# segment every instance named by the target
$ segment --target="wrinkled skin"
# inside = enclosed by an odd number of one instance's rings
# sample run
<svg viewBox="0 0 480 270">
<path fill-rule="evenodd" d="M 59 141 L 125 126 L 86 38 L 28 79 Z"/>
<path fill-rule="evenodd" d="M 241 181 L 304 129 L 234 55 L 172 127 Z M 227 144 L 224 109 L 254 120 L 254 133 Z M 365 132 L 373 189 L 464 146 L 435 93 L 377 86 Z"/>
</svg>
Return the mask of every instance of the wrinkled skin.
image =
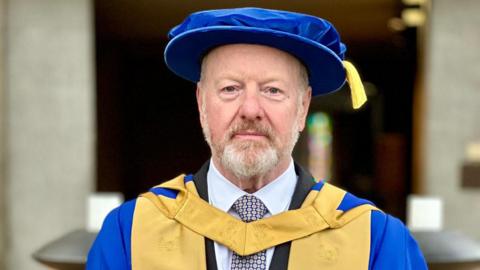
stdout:
<svg viewBox="0 0 480 270">
<path fill-rule="evenodd" d="M 225 177 L 242 189 L 248 192 L 254 192 L 272 181 L 286 170 L 291 160 L 291 154 L 299 134 L 304 128 L 312 91 L 307 83 L 304 68 L 296 58 L 282 51 L 266 46 L 243 44 L 236 44 L 218 47 L 210 52 L 203 60 L 201 81 L 197 84 L 197 100 L 201 123 L 206 139 L 210 146 L 214 164 Z"/>
</svg>

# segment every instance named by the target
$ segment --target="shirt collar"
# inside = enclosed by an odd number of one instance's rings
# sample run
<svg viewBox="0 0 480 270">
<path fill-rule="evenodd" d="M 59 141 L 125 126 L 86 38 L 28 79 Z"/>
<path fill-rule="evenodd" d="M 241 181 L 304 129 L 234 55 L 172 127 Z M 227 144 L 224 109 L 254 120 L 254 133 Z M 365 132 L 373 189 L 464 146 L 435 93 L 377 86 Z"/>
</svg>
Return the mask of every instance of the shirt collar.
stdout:
<svg viewBox="0 0 480 270">
<path fill-rule="evenodd" d="M 276 179 L 253 194 L 262 200 L 272 216 L 287 210 L 291 201 L 297 181 L 297 177 L 295 172 L 293 160 L 292 159 L 287 169 L 278 177 Z M 207 180 L 209 199 L 210 204 L 226 212 L 228 212 L 235 201 L 242 196 L 248 193 L 240 189 L 223 176 L 216 168 L 212 159 L 207 174 Z"/>
</svg>

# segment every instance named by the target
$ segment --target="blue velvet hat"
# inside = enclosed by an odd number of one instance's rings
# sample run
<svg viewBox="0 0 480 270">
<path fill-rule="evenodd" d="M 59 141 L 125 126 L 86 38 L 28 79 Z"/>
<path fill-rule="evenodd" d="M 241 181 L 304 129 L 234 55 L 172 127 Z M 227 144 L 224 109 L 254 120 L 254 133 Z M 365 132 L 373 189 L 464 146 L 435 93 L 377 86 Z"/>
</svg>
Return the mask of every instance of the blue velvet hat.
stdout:
<svg viewBox="0 0 480 270">
<path fill-rule="evenodd" d="M 365 96 L 361 82 L 355 69 L 350 63 L 343 61 L 346 47 L 340 40 L 339 34 L 331 23 L 326 20 L 309 15 L 291 12 L 258 8 L 237 8 L 233 9 L 210 10 L 197 12 L 190 15 L 180 24 L 170 30 L 168 36 L 170 40 L 165 49 L 165 61 L 168 67 L 179 76 L 193 82 L 199 82 L 202 58 L 212 49 L 219 46 L 230 44 L 242 43 L 263 45 L 276 48 L 295 56 L 308 69 L 309 81 L 314 96 L 330 93 L 340 88 L 348 78 L 352 89 L 352 97 L 354 101 L 354 107 L 359 107 L 366 101 L 356 102 L 358 94 Z M 361 89 L 354 89 L 351 84 L 355 79 L 356 85 L 360 82 Z"/>
</svg>

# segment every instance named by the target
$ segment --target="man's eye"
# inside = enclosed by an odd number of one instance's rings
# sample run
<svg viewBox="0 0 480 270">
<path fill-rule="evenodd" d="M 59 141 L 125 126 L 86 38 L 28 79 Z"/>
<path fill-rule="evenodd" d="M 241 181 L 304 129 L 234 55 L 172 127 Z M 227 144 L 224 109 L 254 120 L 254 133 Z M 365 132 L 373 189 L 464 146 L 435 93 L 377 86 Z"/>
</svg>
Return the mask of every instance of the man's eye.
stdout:
<svg viewBox="0 0 480 270">
<path fill-rule="evenodd" d="M 284 99 L 285 99 L 286 96 L 284 90 L 283 92 L 280 88 L 274 87 L 268 87 L 264 89 L 263 89 L 262 93 L 268 98 L 274 100 L 280 101 Z"/>
<path fill-rule="evenodd" d="M 223 88 L 222 87 L 222 92 L 231 93 L 236 91 L 238 89 L 234 86 L 227 86 Z"/>
<path fill-rule="evenodd" d="M 281 93 L 281 90 L 277 88 L 273 87 L 269 87 L 268 89 L 267 87 L 267 92 L 271 94 L 277 94 Z"/>
<path fill-rule="evenodd" d="M 264 94 L 268 95 L 269 96 L 280 96 L 284 94 L 284 93 L 281 89 L 274 87 L 268 87 L 263 90 Z"/>
<path fill-rule="evenodd" d="M 233 85 L 229 86 L 227 86 L 220 89 L 219 94 L 219 96 L 223 99 L 227 100 L 236 98 L 240 94 L 241 90 L 241 88 L 237 86 Z"/>
</svg>

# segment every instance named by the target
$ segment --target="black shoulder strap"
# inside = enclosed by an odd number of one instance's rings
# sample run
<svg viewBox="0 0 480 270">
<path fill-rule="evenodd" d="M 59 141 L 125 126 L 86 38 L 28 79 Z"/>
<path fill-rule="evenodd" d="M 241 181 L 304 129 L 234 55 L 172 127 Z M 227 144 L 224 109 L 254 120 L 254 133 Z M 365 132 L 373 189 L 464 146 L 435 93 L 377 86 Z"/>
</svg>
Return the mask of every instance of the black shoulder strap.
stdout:
<svg viewBox="0 0 480 270">
<path fill-rule="evenodd" d="M 198 193 L 200 197 L 204 200 L 208 202 L 207 174 L 209 167 L 209 162 L 208 160 L 194 176 L 193 180 Z M 205 238 L 206 262 L 207 266 L 207 270 L 217 270 L 216 258 L 215 253 L 214 247 L 214 243 L 211 239 Z"/>
<path fill-rule="evenodd" d="M 305 170 L 297 164 L 295 164 L 295 169 L 298 179 L 289 209 L 290 210 L 299 209 L 315 182 L 312 176 Z M 276 246 L 271 263 L 269 269 L 272 270 L 287 270 L 290 250 L 291 242 L 287 242 L 280 245 Z"/>
</svg>

